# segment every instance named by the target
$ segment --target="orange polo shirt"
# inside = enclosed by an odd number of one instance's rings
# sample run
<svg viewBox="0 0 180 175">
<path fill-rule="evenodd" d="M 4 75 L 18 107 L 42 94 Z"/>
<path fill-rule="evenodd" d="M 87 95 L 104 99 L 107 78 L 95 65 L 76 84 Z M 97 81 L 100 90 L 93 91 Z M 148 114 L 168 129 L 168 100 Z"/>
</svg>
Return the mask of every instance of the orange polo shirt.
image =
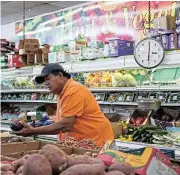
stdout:
<svg viewBox="0 0 180 175">
<path fill-rule="evenodd" d="M 73 79 L 69 79 L 65 85 L 61 93 L 58 98 L 57 105 L 56 121 L 57 121 L 61 120 L 61 116 L 66 117 L 76 116 L 77 118 L 73 128 L 71 132 L 60 134 L 62 139 L 63 138 L 67 136 L 73 137 L 80 140 L 83 139 L 90 139 L 94 141 L 100 146 L 101 146 L 108 140 L 113 140 L 114 138 L 113 132 L 109 120 L 105 117 L 93 95 L 87 88 L 79 83 L 74 81 Z"/>
</svg>

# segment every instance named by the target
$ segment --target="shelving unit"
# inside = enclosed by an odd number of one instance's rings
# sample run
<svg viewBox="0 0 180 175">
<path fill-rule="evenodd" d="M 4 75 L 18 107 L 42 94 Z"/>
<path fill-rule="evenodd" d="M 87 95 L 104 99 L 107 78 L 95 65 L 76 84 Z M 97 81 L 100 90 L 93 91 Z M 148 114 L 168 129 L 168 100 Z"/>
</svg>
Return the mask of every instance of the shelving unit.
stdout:
<svg viewBox="0 0 180 175">
<path fill-rule="evenodd" d="M 40 103 L 49 104 L 47 103 L 51 104 L 55 104 L 58 103 L 54 101 L 42 100 L 1 100 L 2 103 Z M 99 101 L 97 102 L 101 105 L 113 105 L 128 106 L 137 106 L 137 103 L 133 102 L 109 102 L 103 101 Z M 167 106 L 180 107 L 180 103 L 165 103 L 161 104 L 161 106 Z"/>
<path fill-rule="evenodd" d="M 135 62 L 133 54 L 128 56 L 124 56 L 112 58 L 103 59 L 99 59 L 91 61 L 87 61 L 76 63 L 60 63 L 64 68 L 67 71 L 71 73 L 80 72 L 90 72 L 95 71 L 110 70 L 123 69 L 140 68 L 140 66 Z M 40 74 L 43 67 L 44 66 L 36 66 L 32 67 L 22 68 L 18 69 L 12 68 L 1 70 L 1 77 L 8 78 L 12 78 L 18 76 L 34 76 Z M 159 68 L 171 66 L 171 67 L 175 67 L 180 66 L 180 58 L 179 60 L 180 55 L 180 51 L 176 49 L 176 51 L 167 52 L 165 56 L 165 58 L 161 65 L 160 64 Z"/>
</svg>

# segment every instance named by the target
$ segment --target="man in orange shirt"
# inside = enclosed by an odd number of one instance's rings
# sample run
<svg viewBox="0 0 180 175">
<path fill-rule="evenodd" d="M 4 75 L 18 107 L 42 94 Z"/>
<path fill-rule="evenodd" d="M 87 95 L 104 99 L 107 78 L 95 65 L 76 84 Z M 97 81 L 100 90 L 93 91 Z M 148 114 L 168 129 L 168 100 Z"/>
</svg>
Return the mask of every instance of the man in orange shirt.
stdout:
<svg viewBox="0 0 180 175">
<path fill-rule="evenodd" d="M 56 122 L 53 124 L 36 128 L 34 128 L 27 124 L 23 122 L 20 123 L 25 127 L 20 131 L 14 133 L 20 135 L 27 136 L 36 134 L 40 135 L 41 134 L 49 135 L 55 134 L 59 134 L 59 138 L 65 138 L 66 136 L 70 136 L 80 140 L 83 139 L 90 139 L 96 142 L 100 147 L 108 140 L 113 140 L 114 138 L 113 133 L 110 122 L 104 115 L 94 97 L 92 93 L 84 86 L 76 82 L 72 79 L 70 74 L 64 71 L 63 67 L 56 63 L 52 63 L 46 65 L 43 69 L 40 76 L 36 77 L 35 79 L 38 84 L 45 82 L 45 84 L 50 91 L 51 92 L 58 95 L 57 105 Z"/>
</svg>

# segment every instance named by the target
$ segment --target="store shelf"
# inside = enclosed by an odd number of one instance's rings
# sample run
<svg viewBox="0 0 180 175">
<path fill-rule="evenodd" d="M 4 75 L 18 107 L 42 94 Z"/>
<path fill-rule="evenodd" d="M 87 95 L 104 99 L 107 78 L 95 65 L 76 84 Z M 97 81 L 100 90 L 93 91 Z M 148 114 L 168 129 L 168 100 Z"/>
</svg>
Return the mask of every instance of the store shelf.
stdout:
<svg viewBox="0 0 180 175">
<path fill-rule="evenodd" d="M 137 106 L 138 104 L 134 102 L 109 102 L 99 101 L 98 103 L 101 105 L 114 105 L 129 106 Z M 176 107 L 180 107 L 180 103 L 164 103 L 160 105 L 163 106 L 170 107 L 170 106 L 174 107 L 178 106 Z"/>
<path fill-rule="evenodd" d="M 101 105 L 118 105 L 131 106 L 136 106 L 137 104 L 138 103 L 128 102 L 109 102 L 99 101 L 98 103 Z"/>
<path fill-rule="evenodd" d="M 55 104 L 58 102 L 53 101 L 39 100 L 1 100 L 1 103 L 46 103 Z M 103 105 L 112 105 L 127 106 L 137 106 L 137 103 L 133 102 L 112 102 L 98 101 L 98 104 Z M 170 107 L 170 106 L 175 107 L 180 107 L 180 103 L 164 103 L 162 104 L 161 105 L 161 106 L 165 106 Z"/>
<path fill-rule="evenodd" d="M 156 87 L 158 86 L 154 87 L 149 87 L 145 86 L 137 87 L 136 90 L 139 91 L 157 91 L 155 92 L 162 91 L 180 91 L 180 86 L 170 85 L 166 86 L 162 86 Z"/>
<path fill-rule="evenodd" d="M 92 92 L 126 92 L 143 91 L 157 91 L 155 92 L 162 91 L 180 91 L 180 86 L 174 86 L 168 85 L 170 86 L 150 87 L 145 86 L 139 87 L 124 87 L 110 88 L 112 87 L 108 88 L 90 88 L 88 89 Z M 51 92 L 47 89 L 7 89 L 5 90 L 1 90 L 1 93 L 13 93 L 34 92 Z"/>
<path fill-rule="evenodd" d="M 1 93 L 18 93 L 29 92 L 27 93 L 34 92 L 49 92 L 49 90 L 47 89 L 9 89 L 5 90 L 1 90 Z"/>
<path fill-rule="evenodd" d="M 2 103 L 52 103 L 56 104 L 57 102 L 52 101 L 40 100 L 1 100 Z"/>
<path fill-rule="evenodd" d="M 112 70 L 121 69 L 140 68 L 140 66 L 135 62 L 134 55 L 130 55 L 128 56 L 124 56 L 111 58 L 103 59 L 99 59 L 91 61 L 87 61 L 76 63 L 60 63 L 64 68 L 66 71 L 71 72 L 88 72 L 95 71 Z M 43 67 L 44 66 L 35 66 L 33 67 L 24 67 L 19 69 L 11 68 L 1 70 L 1 77 L 6 78 L 13 78 L 19 76 L 30 76 L 35 75 L 33 76 L 40 74 Z M 180 55 L 180 51 L 176 50 L 175 51 L 171 51 L 166 53 L 165 58 L 161 65 L 157 67 L 159 68 L 172 66 L 170 67 L 176 67 L 180 65 L 180 58 L 179 60 Z"/>
<path fill-rule="evenodd" d="M 120 87 L 118 88 L 90 88 L 88 89 L 92 92 L 116 92 L 131 91 L 136 91 L 137 90 L 136 87 L 121 87 L 123 88 Z"/>
<path fill-rule="evenodd" d="M 134 58 L 134 55 L 130 55 L 128 56 L 124 56 L 111 58 L 98 60 L 94 61 L 88 61 L 77 63 L 72 64 L 72 68 L 71 71 L 74 72 L 89 72 L 94 71 L 113 70 L 119 69 L 134 68 L 140 68 L 140 67 L 136 62 Z M 180 58 L 179 60 L 180 55 L 180 51 L 172 51 L 166 53 L 165 58 L 161 65 L 158 67 L 166 67 L 170 65 L 171 65 L 171 67 L 180 65 Z"/>
</svg>

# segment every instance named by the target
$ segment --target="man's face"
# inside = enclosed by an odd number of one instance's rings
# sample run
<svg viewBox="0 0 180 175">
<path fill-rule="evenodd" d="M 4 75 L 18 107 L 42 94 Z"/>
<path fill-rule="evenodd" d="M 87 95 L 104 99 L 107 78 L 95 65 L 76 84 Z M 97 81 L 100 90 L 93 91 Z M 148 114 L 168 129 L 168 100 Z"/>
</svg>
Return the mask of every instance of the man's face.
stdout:
<svg viewBox="0 0 180 175">
<path fill-rule="evenodd" d="M 50 91 L 51 92 L 55 94 L 60 94 L 60 93 L 62 90 L 64 85 L 63 80 L 63 75 L 59 74 L 57 75 L 49 74 L 49 75 L 45 77 L 45 85 Z"/>
</svg>

